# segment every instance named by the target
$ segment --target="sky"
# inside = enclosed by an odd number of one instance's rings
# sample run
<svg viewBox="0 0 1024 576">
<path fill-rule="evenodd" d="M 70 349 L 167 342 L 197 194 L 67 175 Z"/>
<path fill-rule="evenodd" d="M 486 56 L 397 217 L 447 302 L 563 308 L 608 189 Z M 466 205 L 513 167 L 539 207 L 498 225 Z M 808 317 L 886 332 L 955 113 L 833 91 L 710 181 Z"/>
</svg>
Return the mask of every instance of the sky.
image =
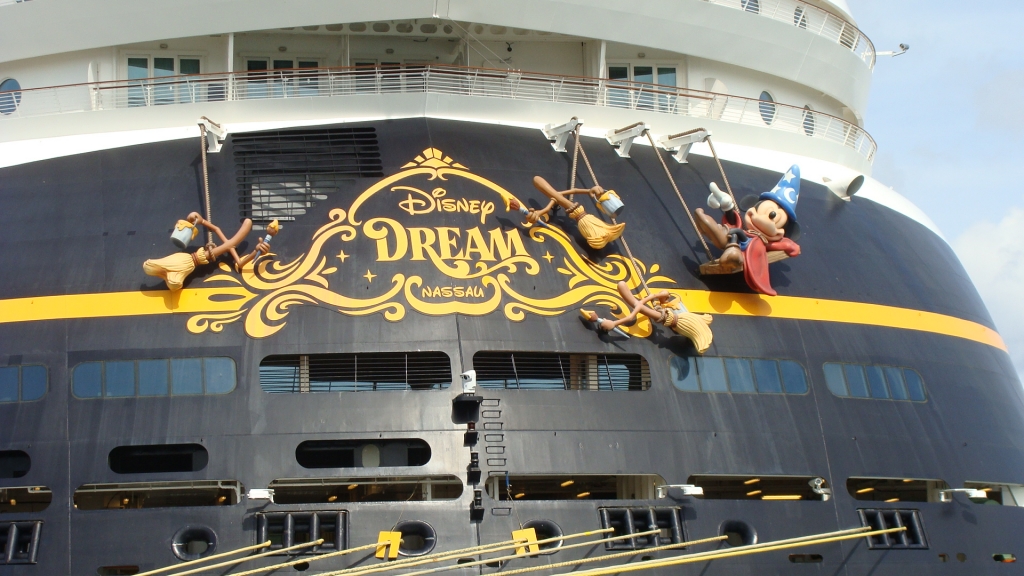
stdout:
<svg viewBox="0 0 1024 576">
<path fill-rule="evenodd" d="M 858 26 L 871 39 L 878 51 L 895 50 L 901 42 L 911 45 L 908 53 L 897 57 L 880 57 L 875 67 L 870 100 L 865 117 L 865 127 L 879 145 L 872 175 L 916 204 L 938 225 L 975 283 L 1024 382 L 1024 48 L 1021 30 L 1024 25 L 1024 3 L 1019 0 L 988 0 L 973 2 L 942 0 L 848 0 Z"/>
</svg>

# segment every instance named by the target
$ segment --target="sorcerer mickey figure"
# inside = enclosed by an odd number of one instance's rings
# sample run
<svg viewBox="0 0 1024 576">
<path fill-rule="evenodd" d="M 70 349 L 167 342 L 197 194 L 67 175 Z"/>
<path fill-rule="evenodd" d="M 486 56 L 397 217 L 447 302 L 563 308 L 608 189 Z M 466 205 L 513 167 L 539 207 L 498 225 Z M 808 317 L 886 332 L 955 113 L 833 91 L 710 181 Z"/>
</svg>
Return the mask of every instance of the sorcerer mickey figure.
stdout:
<svg viewBox="0 0 1024 576">
<path fill-rule="evenodd" d="M 718 262 L 724 272 L 734 272 L 742 268 L 746 282 L 751 289 L 760 293 L 773 296 L 778 293 L 770 285 L 768 251 L 781 251 L 791 258 L 800 255 L 800 247 L 795 241 L 799 238 L 800 230 L 795 211 L 800 189 L 800 168 L 794 164 L 784 175 L 774 188 L 757 196 L 750 195 L 740 201 L 740 208 L 746 209 L 742 216 L 730 195 L 718 189 L 715 183 L 710 184 L 711 194 L 708 199 L 708 207 L 720 208 L 723 212 L 721 225 L 699 208 L 695 210 L 698 227 L 723 252 Z"/>
</svg>

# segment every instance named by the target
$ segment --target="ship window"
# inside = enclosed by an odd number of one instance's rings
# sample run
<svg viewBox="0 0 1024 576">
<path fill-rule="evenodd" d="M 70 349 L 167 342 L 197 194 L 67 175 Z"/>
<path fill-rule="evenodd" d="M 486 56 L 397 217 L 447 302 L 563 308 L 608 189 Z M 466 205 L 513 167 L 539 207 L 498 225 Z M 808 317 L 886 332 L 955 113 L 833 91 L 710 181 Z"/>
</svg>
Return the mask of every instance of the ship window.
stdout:
<svg viewBox="0 0 1024 576">
<path fill-rule="evenodd" d="M 657 498 L 656 486 L 665 484 L 664 479 L 658 475 L 648 474 L 625 475 L 567 474 L 557 475 L 505 474 L 488 476 L 485 487 L 489 497 L 498 500 L 541 500 L 545 501 L 562 500 L 651 500 Z"/>
<path fill-rule="evenodd" d="M 72 372 L 72 391 L 76 398 L 109 398 L 196 395 L 220 395 L 230 393 L 235 387 L 237 382 L 234 359 L 225 357 L 204 358 L 154 359 L 126 361 L 84 362 L 75 366 Z"/>
<path fill-rule="evenodd" d="M 16 79 L 8 78 L 0 82 L 0 114 L 7 115 L 11 114 L 16 111 L 21 101 L 22 96 L 20 83 Z"/>
<path fill-rule="evenodd" d="M 831 493 L 828 483 L 823 478 L 810 476 L 756 475 L 691 475 L 686 483 L 703 488 L 703 498 L 707 500 L 745 500 L 786 501 L 799 500 L 826 501 Z"/>
<path fill-rule="evenodd" d="M 986 493 L 988 499 L 982 503 L 988 505 L 993 505 L 1014 506 L 1019 507 L 1024 506 L 1024 485 L 1020 484 L 1013 484 L 969 481 L 964 483 L 964 488 L 970 488 L 980 490 Z"/>
<path fill-rule="evenodd" d="M 809 105 L 805 105 L 803 113 L 803 130 L 807 136 L 813 136 L 815 131 L 815 117 L 813 112 Z"/>
<path fill-rule="evenodd" d="M 27 474 L 31 467 L 31 461 L 29 456 L 26 452 L 18 450 L 7 450 L 5 451 L 0 451 L 0 479 L 7 479 L 23 477 Z"/>
<path fill-rule="evenodd" d="M 40 365 L 28 365 L 20 366 L 10 366 L 0 367 L 0 403 L 38 400 L 46 393 L 48 382 L 47 367 Z"/>
<path fill-rule="evenodd" d="M 111 470 L 118 474 L 161 473 L 184 472 L 195 472 L 203 470 L 207 465 L 209 457 L 206 449 L 198 444 L 166 444 L 158 445 L 120 446 L 113 449 L 108 456 L 108 464 Z"/>
<path fill-rule="evenodd" d="M 743 10 L 754 13 L 760 13 L 760 0 L 741 0 L 741 6 Z"/>
<path fill-rule="evenodd" d="M 677 356 L 672 359 L 670 365 L 673 383 L 679 390 L 693 392 L 721 392 L 773 394 L 804 394 L 808 392 L 806 377 L 803 367 L 799 363 L 789 360 L 717 357 L 704 356 L 695 358 Z"/>
<path fill-rule="evenodd" d="M 235 134 L 232 138 L 237 180 L 237 190 L 241 216 L 250 218 L 258 225 L 265 225 L 273 220 L 292 221 L 304 214 L 319 200 L 324 200 L 353 184 L 356 177 L 377 177 L 383 175 L 381 156 L 375 129 L 371 127 L 354 128 L 304 129 Z M 250 79 L 247 83 L 249 91 L 255 89 L 254 81 Z"/>
<path fill-rule="evenodd" d="M 889 366 L 829 363 L 822 366 L 827 387 L 835 396 L 846 397 L 882 399 L 922 402 L 927 400 L 924 384 L 919 374 L 914 370 Z"/>
<path fill-rule="evenodd" d="M 239 504 L 244 487 L 238 482 L 231 480 L 199 480 L 194 481 L 137 482 L 133 483 L 99 484 L 89 484 L 81 486 L 74 492 L 73 499 L 75 507 L 80 510 L 135 509 L 181 507 L 220 506 Z"/>
<path fill-rule="evenodd" d="M 450 386 L 452 379 L 451 363 L 448 355 L 442 352 L 411 352 L 407 353 L 377 353 L 294 355 L 275 355 L 264 358 L 260 365 L 260 386 L 266 393 L 300 393 L 429 390 L 446 389 Z"/>
<path fill-rule="evenodd" d="M 773 123 L 776 115 L 776 106 L 774 103 L 774 99 L 770 93 L 766 91 L 762 91 L 759 98 L 760 101 L 758 107 L 760 114 L 764 123 L 769 125 Z M 755 2 L 757 0 L 751 0 Z"/>
<path fill-rule="evenodd" d="M 616 391 L 645 390 L 650 388 L 651 382 L 649 367 L 644 357 L 633 354 L 586 354 L 490 351 L 476 352 L 473 358 L 473 366 L 477 373 L 477 383 L 482 388 L 500 388 L 530 390 L 599 390 Z"/>
<path fill-rule="evenodd" d="M 794 11 L 794 16 L 793 20 L 795 26 L 806 29 L 808 25 L 806 12 L 803 6 L 797 6 Z"/>
<path fill-rule="evenodd" d="M 0 514 L 28 512 L 38 512 L 46 509 L 52 501 L 52 492 L 48 487 L 32 486 L 30 487 L 0 487 Z"/>
<path fill-rule="evenodd" d="M 423 466 L 429 462 L 431 455 L 430 447 L 425 441 L 417 439 L 399 439 L 379 440 L 372 441 L 360 440 L 313 440 L 302 442 L 296 449 L 296 460 L 302 467 L 311 469 L 324 468 L 332 468 L 410 466 Z"/>
<path fill-rule="evenodd" d="M 270 483 L 269 488 L 274 490 L 274 502 L 279 505 L 339 503 L 352 502 L 397 502 L 447 500 L 458 499 L 463 493 L 463 482 L 453 475 L 435 476 L 359 477 L 341 477 L 278 479 Z"/>
<path fill-rule="evenodd" d="M 847 490 L 855 499 L 863 501 L 893 502 L 939 502 L 939 491 L 949 489 L 948 484 L 942 480 L 930 479 L 896 478 L 864 478 L 852 477 L 847 480 Z"/>
</svg>

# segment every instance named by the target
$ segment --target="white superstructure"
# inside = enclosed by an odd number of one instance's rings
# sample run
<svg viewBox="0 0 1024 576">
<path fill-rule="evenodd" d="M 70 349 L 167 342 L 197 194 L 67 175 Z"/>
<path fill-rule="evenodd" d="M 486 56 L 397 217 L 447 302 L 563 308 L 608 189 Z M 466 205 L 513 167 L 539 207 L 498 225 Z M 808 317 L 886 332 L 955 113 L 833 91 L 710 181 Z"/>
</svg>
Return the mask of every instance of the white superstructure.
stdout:
<svg viewBox="0 0 1024 576">
<path fill-rule="evenodd" d="M 843 0 L 656 0 L 640 4 L 614 1 L 530 0 L 491 3 L 472 0 L 403 0 L 372 3 L 355 1 L 193 0 L 134 2 L 127 0 L 27 0 L 0 2 L 0 80 L 8 92 L 0 93 L 0 167 L 102 148 L 196 136 L 198 116 L 209 116 L 231 131 L 373 119 L 423 116 L 538 127 L 576 115 L 586 117 L 585 134 L 602 135 L 608 130 L 643 120 L 660 136 L 702 127 L 711 131 L 727 159 L 774 168 L 798 159 L 808 178 L 842 180 L 869 173 L 877 145 L 862 128 L 875 53 L 873 43 L 857 28 Z M 935 228 L 915 207 L 869 178 L 862 193 Z"/>
</svg>

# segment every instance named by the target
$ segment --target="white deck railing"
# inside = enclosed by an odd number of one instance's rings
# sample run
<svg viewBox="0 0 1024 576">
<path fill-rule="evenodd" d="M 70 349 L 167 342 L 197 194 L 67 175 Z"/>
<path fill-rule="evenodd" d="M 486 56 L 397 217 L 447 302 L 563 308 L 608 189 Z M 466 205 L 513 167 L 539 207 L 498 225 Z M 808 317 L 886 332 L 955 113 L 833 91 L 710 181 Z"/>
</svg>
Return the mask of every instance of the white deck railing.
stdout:
<svg viewBox="0 0 1024 576">
<path fill-rule="evenodd" d="M 834 116 L 794 106 L 749 98 L 659 85 L 584 77 L 563 76 L 502 70 L 431 65 L 395 68 L 367 67 L 325 68 L 210 74 L 102 82 L 0 92 L 0 125 L 7 119 L 99 110 L 108 110 L 225 101 L 336 97 L 407 93 L 426 93 L 549 102 L 639 110 L 733 123 L 792 133 L 840 144 L 854 149 L 870 162 L 877 146 L 869 134 L 856 125 Z"/>
<path fill-rule="evenodd" d="M 868 65 L 869 69 L 873 69 L 876 58 L 874 47 L 870 39 L 851 23 L 840 16 L 828 11 L 799 0 L 704 0 L 710 3 L 745 11 L 799 27 L 826 38 L 850 49 Z"/>
</svg>

